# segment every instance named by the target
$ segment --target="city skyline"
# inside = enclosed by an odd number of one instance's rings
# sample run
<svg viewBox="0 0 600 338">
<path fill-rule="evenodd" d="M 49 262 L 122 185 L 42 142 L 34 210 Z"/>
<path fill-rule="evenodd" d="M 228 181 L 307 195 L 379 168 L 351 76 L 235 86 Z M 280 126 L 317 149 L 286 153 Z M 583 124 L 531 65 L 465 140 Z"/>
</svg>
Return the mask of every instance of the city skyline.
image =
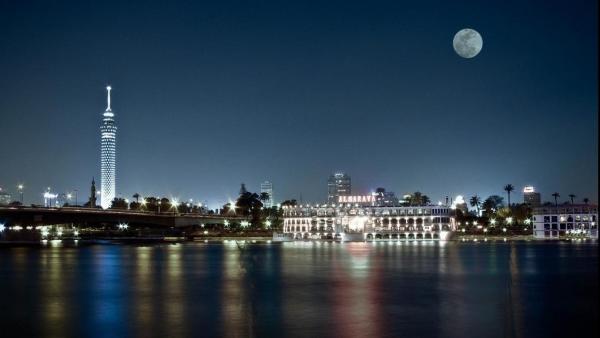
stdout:
<svg viewBox="0 0 600 338">
<path fill-rule="evenodd" d="M 133 193 L 198 199 L 216 206 L 236 196 L 241 181 L 257 192 L 265 179 L 277 184 L 277 199 L 327 200 L 326 179 L 338 169 L 351 174 L 353 190 L 365 194 L 381 186 L 400 194 L 419 190 L 437 201 L 448 195 L 503 195 L 502 186 L 510 182 L 518 189 L 514 201 L 522 200 L 520 187 L 533 184 L 545 200 L 555 191 L 597 201 L 597 17 L 597 4 L 552 2 L 552 6 L 522 5 L 523 16 L 514 16 L 510 4 L 494 7 L 493 13 L 482 4 L 438 5 L 431 13 L 426 4 L 409 6 L 380 1 L 377 6 L 295 4 L 291 12 L 269 3 L 253 6 L 193 5 L 184 12 L 169 5 L 149 5 L 139 12 L 132 7 L 104 4 L 82 12 L 81 18 L 66 16 L 64 5 L 81 10 L 76 3 L 51 5 L 34 2 L 32 6 L 2 4 L 0 27 L 6 32 L 0 63 L 4 76 L 0 78 L 2 122 L 0 132 L 12 145 L 2 149 L 4 167 L 0 174 L 0 186 L 16 195 L 17 184 L 25 184 L 25 201 L 39 200 L 48 185 L 55 191 L 87 191 L 91 177 L 100 177 L 98 164 L 97 112 L 105 98 L 98 89 L 110 84 L 118 88 L 116 110 L 119 114 L 119 195 L 129 199 Z M 479 30 L 485 42 L 482 52 L 473 59 L 460 59 L 452 49 L 452 36 L 465 26 Z M 99 25 L 110 10 L 115 19 L 109 27 Z M 40 63 L 31 61 L 31 49 L 40 49 Z M 534 43 L 524 43 L 519 34 L 537 37 Z M 555 40 L 565 41 L 559 49 L 552 45 Z M 80 25 L 81 30 L 71 30 L 68 25 Z M 290 23 L 281 31 L 282 19 Z M 542 21 L 530 20 L 534 13 Z M 511 24 L 501 22 L 508 16 Z"/>
</svg>

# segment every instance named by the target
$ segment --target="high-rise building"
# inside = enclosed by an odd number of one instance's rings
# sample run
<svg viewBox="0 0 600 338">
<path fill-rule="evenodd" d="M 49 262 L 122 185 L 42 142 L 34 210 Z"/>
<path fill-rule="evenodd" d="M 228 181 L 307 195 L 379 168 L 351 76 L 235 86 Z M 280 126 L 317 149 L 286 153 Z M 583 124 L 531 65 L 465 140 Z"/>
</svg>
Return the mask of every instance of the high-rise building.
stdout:
<svg viewBox="0 0 600 338">
<path fill-rule="evenodd" d="M 7 192 L 2 190 L 2 188 L 0 188 L 0 205 L 9 205 L 11 202 L 11 195 Z"/>
<path fill-rule="evenodd" d="M 347 196 L 351 195 L 351 180 L 350 176 L 341 172 L 331 174 L 328 180 L 328 203 L 337 203 L 339 196 Z"/>
<path fill-rule="evenodd" d="M 264 193 L 268 194 L 269 198 L 267 200 L 263 201 L 263 206 L 266 208 L 270 208 L 274 205 L 273 194 L 273 188 L 272 183 L 268 181 L 263 181 L 265 182 L 261 183 L 260 188 L 261 194 Z"/>
<path fill-rule="evenodd" d="M 377 188 L 374 194 L 375 198 L 375 206 L 398 206 L 401 204 L 400 203 L 394 192 L 384 190 L 386 189 L 384 188 L 381 187 Z"/>
<path fill-rule="evenodd" d="M 101 197 L 100 195 L 102 208 L 106 209 L 110 207 L 112 201 L 116 195 L 116 134 L 117 128 L 114 119 L 114 114 L 110 107 L 111 101 L 110 93 L 111 91 L 111 86 L 107 86 L 107 107 L 104 113 L 101 128 Z"/>
<path fill-rule="evenodd" d="M 525 186 L 523 190 L 523 202 L 531 207 L 537 207 L 541 205 L 541 196 L 539 192 L 536 192 L 533 186 Z"/>
</svg>

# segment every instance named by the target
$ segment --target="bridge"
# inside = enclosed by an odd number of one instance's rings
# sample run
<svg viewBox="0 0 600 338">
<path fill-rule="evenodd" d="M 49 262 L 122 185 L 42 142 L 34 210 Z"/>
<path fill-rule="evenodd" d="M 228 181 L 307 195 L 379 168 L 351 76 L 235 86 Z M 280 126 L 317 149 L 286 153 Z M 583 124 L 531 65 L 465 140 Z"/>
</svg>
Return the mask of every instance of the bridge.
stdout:
<svg viewBox="0 0 600 338">
<path fill-rule="evenodd" d="M 232 215 L 211 215 L 190 213 L 184 214 L 169 212 L 161 213 L 142 211 L 107 209 L 109 210 L 78 207 L 64 207 L 58 208 L 50 207 L 0 206 L 0 222 L 6 226 L 18 225 L 25 226 L 34 225 L 67 224 L 75 224 L 92 226 L 113 225 L 121 223 L 126 223 L 131 225 L 153 227 L 173 227 L 182 228 L 213 224 L 225 224 L 225 221 L 238 223 L 248 218 Z"/>
</svg>

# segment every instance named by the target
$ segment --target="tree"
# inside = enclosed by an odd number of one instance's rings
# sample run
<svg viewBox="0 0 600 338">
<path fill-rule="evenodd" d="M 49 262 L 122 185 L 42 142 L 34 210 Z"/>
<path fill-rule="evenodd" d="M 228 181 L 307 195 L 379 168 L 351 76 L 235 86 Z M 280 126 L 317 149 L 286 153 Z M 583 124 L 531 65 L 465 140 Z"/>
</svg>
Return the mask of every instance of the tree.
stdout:
<svg viewBox="0 0 600 338">
<path fill-rule="evenodd" d="M 189 213 L 190 208 L 189 208 L 187 203 L 181 202 L 176 206 L 178 213 Z"/>
<path fill-rule="evenodd" d="M 569 194 L 568 196 L 569 196 L 571 203 L 572 204 L 574 204 L 574 198 L 577 196 L 573 194 Z"/>
<path fill-rule="evenodd" d="M 527 219 L 531 217 L 532 210 L 529 204 L 525 203 L 520 203 L 515 206 L 512 211 L 512 216 L 515 220 L 514 225 L 521 224 Z"/>
<path fill-rule="evenodd" d="M 476 208 L 477 214 L 479 217 L 479 212 L 481 204 L 481 198 L 477 195 L 473 195 L 470 200 L 470 204 L 471 206 Z"/>
<path fill-rule="evenodd" d="M 158 203 L 158 210 L 162 213 L 171 211 L 172 206 L 171 202 L 168 198 L 162 197 Z"/>
<path fill-rule="evenodd" d="M 250 216 L 252 226 L 257 227 L 263 227 L 262 209 L 263 205 L 260 199 L 258 194 L 246 191 L 238 197 L 238 198 L 235 204 L 236 210 L 236 214 L 239 214 L 243 216 Z"/>
<path fill-rule="evenodd" d="M 134 198 L 137 203 L 139 203 L 139 199 L 140 195 L 139 193 L 134 193 L 132 197 Z"/>
<path fill-rule="evenodd" d="M 512 184 L 508 184 L 504 186 L 504 189 L 507 193 L 508 208 L 510 209 L 511 205 L 510 200 L 510 195 L 513 190 L 514 192 L 514 186 Z"/>
<path fill-rule="evenodd" d="M 127 202 L 122 198 L 114 198 L 111 202 L 110 210 L 111 209 L 122 209 L 126 210 L 128 206 Z"/>
<path fill-rule="evenodd" d="M 156 212 L 158 211 L 158 199 L 155 197 L 147 197 L 144 199 L 144 203 L 143 205 L 145 209 L 149 211 Z"/>
<path fill-rule="evenodd" d="M 264 203 L 270 199 L 270 197 L 269 193 L 265 192 L 261 192 L 259 196 L 259 200 Z"/>
<path fill-rule="evenodd" d="M 251 215 L 255 211 L 260 211 L 263 205 L 259 198 L 259 194 L 248 192 L 244 192 L 246 193 L 240 195 L 237 200 L 235 204 L 236 208 L 242 215 L 247 216 Z"/>
<path fill-rule="evenodd" d="M 290 199 L 292 200 L 286 200 L 282 202 L 281 203 L 281 207 L 286 206 L 288 207 L 297 206 L 297 201 L 294 199 Z"/>
<path fill-rule="evenodd" d="M 230 203 L 227 203 L 223 205 L 221 209 L 221 213 L 222 215 L 227 214 L 231 212 L 235 213 L 235 208 L 234 204 Z"/>
<path fill-rule="evenodd" d="M 410 195 L 409 201 L 408 201 L 410 206 L 420 206 L 429 204 L 431 202 L 430 198 L 426 195 L 425 195 L 418 191 L 417 191 Z"/>
<path fill-rule="evenodd" d="M 584 205 L 585 203 L 587 205 L 589 202 L 589 198 L 585 197 L 587 198 L 583 198 Z"/>
<path fill-rule="evenodd" d="M 558 199 L 560 196 L 561 195 L 557 192 L 555 192 L 551 195 L 554 197 L 555 201 L 555 206 L 558 206 Z"/>
<path fill-rule="evenodd" d="M 482 208 L 486 216 L 490 216 L 499 210 L 503 205 L 503 197 L 496 195 L 490 195 L 483 203 Z"/>
</svg>

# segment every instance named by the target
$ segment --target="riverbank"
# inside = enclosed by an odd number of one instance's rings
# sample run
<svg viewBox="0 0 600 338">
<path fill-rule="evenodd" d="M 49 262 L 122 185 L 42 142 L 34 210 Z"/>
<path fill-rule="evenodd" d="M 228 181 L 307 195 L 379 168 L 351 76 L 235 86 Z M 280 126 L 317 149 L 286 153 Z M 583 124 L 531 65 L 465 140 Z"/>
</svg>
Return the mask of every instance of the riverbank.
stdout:
<svg viewBox="0 0 600 338">
<path fill-rule="evenodd" d="M 74 239 L 70 238 L 35 241 L 0 241 L 0 248 L 5 247 L 53 247 L 62 246 L 66 247 L 100 245 L 156 245 L 167 244 L 190 243 L 198 242 L 205 243 L 249 242 L 254 243 L 272 243 L 272 237 L 259 236 L 245 237 L 222 236 L 224 237 L 207 237 L 198 238 L 170 237 L 142 238 L 131 237 L 86 239 Z M 487 236 L 461 236 L 450 239 L 441 242 L 452 243 L 469 243 L 522 242 L 597 242 L 597 239 L 583 238 L 536 239 L 531 236 L 517 236 L 509 237 Z M 374 239 L 376 240 L 358 241 L 354 243 L 431 243 L 440 242 L 440 240 L 404 240 Z M 331 240 L 294 240 L 288 242 L 321 242 L 342 243 L 341 241 Z"/>
</svg>

